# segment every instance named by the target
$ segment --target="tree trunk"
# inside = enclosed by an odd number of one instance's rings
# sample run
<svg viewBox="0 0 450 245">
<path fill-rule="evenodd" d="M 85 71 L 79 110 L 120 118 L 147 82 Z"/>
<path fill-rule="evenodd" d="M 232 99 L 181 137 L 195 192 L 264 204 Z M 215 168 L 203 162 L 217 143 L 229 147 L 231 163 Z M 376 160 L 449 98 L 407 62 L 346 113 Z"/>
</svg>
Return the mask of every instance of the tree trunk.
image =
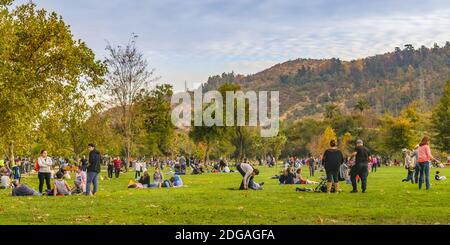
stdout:
<svg viewBox="0 0 450 245">
<path fill-rule="evenodd" d="M 12 141 L 10 141 L 8 147 L 8 157 L 10 161 L 10 163 L 6 165 L 9 170 L 12 166 L 16 165 L 15 164 L 14 149 L 14 142 Z"/>
<path fill-rule="evenodd" d="M 209 153 L 210 147 L 208 143 L 205 150 L 204 164 L 205 164 L 206 166 L 209 161 Z"/>
</svg>

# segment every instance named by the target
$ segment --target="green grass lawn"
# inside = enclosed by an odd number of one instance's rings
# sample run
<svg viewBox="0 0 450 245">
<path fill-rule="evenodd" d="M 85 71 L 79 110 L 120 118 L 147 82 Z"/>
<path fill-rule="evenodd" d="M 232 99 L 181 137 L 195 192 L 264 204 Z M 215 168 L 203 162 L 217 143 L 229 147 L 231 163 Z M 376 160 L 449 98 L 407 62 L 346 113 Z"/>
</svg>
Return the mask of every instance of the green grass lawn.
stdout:
<svg viewBox="0 0 450 245">
<path fill-rule="evenodd" d="M 270 179 L 279 169 L 262 167 L 260 175 L 256 177 L 256 182 L 266 182 L 262 191 L 237 191 L 241 178 L 239 173 L 221 174 L 185 175 L 183 179 L 187 187 L 183 188 L 139 189 L 127 189 L 127 182 L 134 177 L 134 172 L 123 175 L 118 179 L 100 181 L 100 191 L 95 197 L 77 196 L 55 197 L 10 197 L 10 190 L 0 190 L 1 203 L 0 208 L 0 224 L 7 224 L 439 224 L 450 224 L 450 180 L 439 182 L 431 179 L 431 191 L 419 191 L 417 185 L 409 183 L 402 183 L 401 179 L 405 177 L 406 171 L 400 167 L 386 167 L 378 168 L 378 172 L 370 174 L 368 180 L 368 193 L 349 194 L 351 187 L 341 182 L 342 193 L 337 194 L 315 193 L 297 193 L 292 185 L 279 185 L 277 180 Z M 22 181 L 37 190 L 37 175 L 31 175 Z M 442 175 L 450 177 L 450 168 L 440 169 Z M 315 180 L 324 173 L 316 173 Z M 431 169 L 432 177 L 437 169 Z M 304 169 L 305 176 L 309 173 Z"/>
</svg>

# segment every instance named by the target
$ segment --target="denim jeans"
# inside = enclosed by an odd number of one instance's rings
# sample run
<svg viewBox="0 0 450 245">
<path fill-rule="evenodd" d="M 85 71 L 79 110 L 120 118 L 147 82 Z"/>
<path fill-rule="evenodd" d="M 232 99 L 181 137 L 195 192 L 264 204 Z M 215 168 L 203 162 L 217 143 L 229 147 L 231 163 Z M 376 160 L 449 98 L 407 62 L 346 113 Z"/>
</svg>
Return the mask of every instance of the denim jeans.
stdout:
<svg viewBox="0 0 450 245">
<path fill-rule="evenodd" d="M 99 173 L 95 172 L 87 172 L 87 178 L 86 191 L 86 195 L 89 195 L 90 193 L 90 188 L 92 182 L 94 187 L 93 190 L 93 194 L 95 194 L 98 190 L 98 177 Z"/>
<path fill-rule="evenodd" d="M 429 174 L 430 170 L 430 163 L 428 162 L 420 162 L 419 165 L 419 189 L 423 188 L 422 187 L 424 177 L 425 177 L 426 187 L 427 190 L 431 189 L 430 188 L 430 178 Z"/>
<path fill-rule="evenodd" d="M 412 171 L 408 170 L 408 173 L 406 178 L 402 180 L 404 181 L 402 182 L 406 182 L 411 181 L 411 183 L 414 183 L 414 171 Z"/>
</svg>

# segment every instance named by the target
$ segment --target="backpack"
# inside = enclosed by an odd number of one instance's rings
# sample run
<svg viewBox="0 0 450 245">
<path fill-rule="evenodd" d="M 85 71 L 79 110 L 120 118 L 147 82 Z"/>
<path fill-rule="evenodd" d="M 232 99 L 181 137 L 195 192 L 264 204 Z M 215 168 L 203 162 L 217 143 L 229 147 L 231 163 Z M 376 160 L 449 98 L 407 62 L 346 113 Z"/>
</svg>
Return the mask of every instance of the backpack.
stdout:
<svg viewBox="0 0 450 245">
<path fill-rule="evenodd" d="M 38 158 L 35 163 L 34 171 L 35 170 L 37 172 L 38 172 L 40 168 L 39 169 Z"/>
</svg>

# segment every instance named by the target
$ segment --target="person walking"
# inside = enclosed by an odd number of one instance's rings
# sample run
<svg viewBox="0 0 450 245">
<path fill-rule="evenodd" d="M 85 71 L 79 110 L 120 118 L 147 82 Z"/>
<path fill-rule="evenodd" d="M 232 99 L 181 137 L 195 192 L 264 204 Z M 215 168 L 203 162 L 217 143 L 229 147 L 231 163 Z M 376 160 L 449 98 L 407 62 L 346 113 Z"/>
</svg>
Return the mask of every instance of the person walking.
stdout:
<svg viewBox="0 0 450 245">
<path fill-rule="evenodd" d="M 402 148 L 402 153 L 403 153 L 405 158 L 404 162 L 405 168 L 407 171 L 407 176 L 406 178 L 401 181 L 403 182 L 405 182 L 412 181 L 410 182 L 414 184 L 414 174 L 415 162 L 413 158 L 412 156 L 411 158 L 411 153 L 408 149 L 404 148 L 403 150 Z"/>
<path fill-rule="evenodd" d="M 94 195 L 97 193 L 98 189 L 98 176 L 101 170 L 101 157 L 100 153 L 97 149 L 96 151 L 95 145 L 91 143 L 91 144 L 88 145 L 89 153 L 87 169 L 87 178 L 86 195 Z M 93 184 L 93 190 L 91 194 L 91 191 L 91 184 Z"/>
<path fill-rule="evenodd" d="M 46 150 L 41 150 L 40 154 L 41 154 L 39 158 L 37 160 L 38 171 L 39 187 L 39 193 L 43 194 L 43 190 L 44 180 L 46 184 L 46 191 L 50 190 L 51 188 L 51 182 L 50 184 L 51 178 L 51 167 L 53 166 L 53 162 L 51 158 L 47 156 L 49 155 L 48 154 Z"/>
<path fill-rule="evenodd" d="M 332 185 L 333 185 L 335 192 L 338 193 L 339 191 L 339 178 L 338 178 L 340 167 L 343 163 L 344 161 L 344 157 L 342 153 L 337 147 L 336 140 L 335 141 L 334 139 L 330 141 L 330 148 L 325 151 L 323 155 L 322 162 L 323 165 L 325 169 L 327 180 L 327 193 L 331 192 Z"/>
<path fill-rule="evenodd" d="M 377 157 L 373 156 L 372 159 L 372 165 L 371 172 L 376 172 L 377 170 L 378 165 L 378 161 Z"/>
<path fill-rule="evenodd" d="M 114 164 L 111 157 L 110 159 L 109 157 L 109 160 L 107 166 L 108 178 L 111 179 L 113 178 Z"/>
<path fill-rule="evenodd" d="M 115 178 L 118 178 L 120 174 L 122 165 L 122 162 L 119 157 L 116 157 L 113 161 L 114 168 Z"/>
<path fill-rule="evenodd" d="M 367 185 L 368 167 L 368 163 L 371 159 L 370 154 L 371 156 L 369 149 L 368 149 L 364 146 L 363 141 L 359 139 L 358 141 L 357 139 L 356 145 L 355 152 L 351 155 L 355 157 L 355 162 L 350 171 L 350 177 L 352 184 L 353 189 L 350 193 L 354 193 L 358 192 L 357 187 L 357 183 L 356 176 L 360 176 L 359 177 L 361 181 L 361 185 L 362 193 L 366 192 Z"/>
<path fill-rule="evenodd" d="M 430 190 L 430 178 L 429 180 L 430 162 L 432 161 L 436 161 L 436 159 L 432 156 L 429 144 L 430 144 L 430 138 L 427 136 L 425 136 L 420 143 L 418 149 L 418 155 L 419 177 L 419 181 L 418 186 L 420 191 L 422 188 L 424 178 L 425 180 L 426 186 L 426 190 Z"/>
</svg>

